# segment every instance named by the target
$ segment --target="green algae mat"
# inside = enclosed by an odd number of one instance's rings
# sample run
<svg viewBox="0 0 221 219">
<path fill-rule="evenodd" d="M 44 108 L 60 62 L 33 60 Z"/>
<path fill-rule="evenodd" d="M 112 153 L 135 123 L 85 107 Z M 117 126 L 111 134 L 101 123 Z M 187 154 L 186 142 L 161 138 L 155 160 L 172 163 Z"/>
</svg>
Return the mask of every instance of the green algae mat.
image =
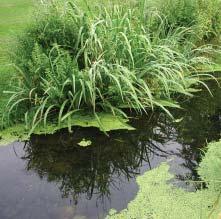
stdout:
<svg viewBox="0 0 221 219">
<path fill-rule="evenodd" d="M 218 219 L 218 216 L 221 211 L 221 203 L 219 199 L 220 194 L 216 191 L 211 189 L 206 189 L 200 190 L 196 192 L 188 192 L 180 188 L 174 187 L 167 182 L 175 176 L 169 173 L 169 165 L 164 163 L 159 167 L 153 170 L 146 173 L 142 176 L 138 177 L 137 182 L 139 186 L 139 191 L 136 197 L 133 201 L 129 203 L 127 209 L 117 213 L 113 210 L 110 211 L 110 215 L 106 218 L 109 219 L 168 219 L 208 219 L 206 218 L 214 219 Z"/>
<path fill-rule="evenodd" d="M 173 174 L 169 173 L 169 166 L 166 162 L 162 164 L 157 168 L 147 172 L 144 175 L 137 178 L 137 182 L 139 186 L 139 191 L 135 199 L 128 204 L 127 208 L 118 213 L 114 210 L 111 210 L 107 219 L 147 219 L 188 219 L 219 219 L 221 216 L 221 189 L 221 179 L 220 175 L 221 163 L 221 141 L 219 142 L 215 142 L 208 145 L 208 149 L 201 162 L 198 169 L 198 173 L 206 184 L 206 188 L 199 189 L 195 192 L 189 192 L 181 188 L 177 188 L 168 182 L 175 177 Z"/>
</svg>

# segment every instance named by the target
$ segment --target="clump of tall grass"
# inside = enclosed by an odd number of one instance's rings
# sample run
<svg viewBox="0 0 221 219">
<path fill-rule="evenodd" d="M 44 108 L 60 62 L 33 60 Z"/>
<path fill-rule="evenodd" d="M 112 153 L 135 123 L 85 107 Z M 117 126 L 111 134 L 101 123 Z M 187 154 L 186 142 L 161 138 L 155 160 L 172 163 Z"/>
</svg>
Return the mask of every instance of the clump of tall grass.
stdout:
<svg viewBox="0 0 221 219">
<path fill-rule="evenodd" d="M 7 116 L 24 111 L 26 123 L 32 132 L 37 125 L 41 123 L 45 125 L 52 120 L 60 124 L 70 120 L 73 114 L 81 110 L 96 114 L 98 112 L 102 111 L 125 115 L 121 108 L 130 108 L 142 113 L 148 108 L 160 107 L 170 114 L 165 106 L 178 106 L 172 102 L 174 93 L 180 93 L 191 96 L 191 85 L 200 82 L 196 73 L 196 66 L 210 61 L 201 55 L 211 52 L 213 48 L 205 46 L 196 48 L 191 42 L 185 40 L 186 34 L 191 34 L 191 30 L 182 26 L 168 32 L 166 19 L 162 19 L 154 32 L 150 29 L 149 20 L 152 15 L 148 18 L 144 12 L 137 16 L 142 4 L 134 8 L 116 5 L 98 7 L 95 12 L 89 8 L 85 11 L 70 1 L 62 6 L 57 3 L 48 4 L 38 15 L 35 20 L 18 39 L 12 58 L 17 74 L 15 82 L 16 86 L 10 91 L 11 97 L 8 102 Z"/>
</svg>

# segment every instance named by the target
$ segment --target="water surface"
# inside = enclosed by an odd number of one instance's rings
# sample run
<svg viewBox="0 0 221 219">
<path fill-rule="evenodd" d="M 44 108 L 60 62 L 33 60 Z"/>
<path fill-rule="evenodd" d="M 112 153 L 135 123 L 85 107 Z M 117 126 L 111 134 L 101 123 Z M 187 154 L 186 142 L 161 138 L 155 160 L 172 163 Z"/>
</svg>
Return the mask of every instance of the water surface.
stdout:
<svg viewBox="0 0 221 219">
<path fill-rule="evenodd" d="M 65 129 L 53 135 L 41 136 L 33 135 L 29 141 L 20 143 L 16 142 L 0 149 L 0 219 L 80 219 L 87 218 L 91 219 L 104 218 L 111 207 L 120 210 L 126 207 L 129 201 L 134 198 L 138 190 L 136 180 L 137 176 L 157 166 L 164 161 L 170 162 L 170 171 L 177 176 L 172 182 L 191 191 L 195 189 L 193 185 L 188 183 L 189 180 L 198 180 L 196 168 L 200 160 L 202 150 L 207 142 L 220 139 L 221 135 L 221 89 L 214 85 L 213 98 L 204 90 L 196 97 L 189 100 L 180 98 L 183 109 L 174 111 L 173 115 L 181 122 L 173 122 L 163 113 L 151 113 L 147 116 L 132 119 L 132 125 L 136 127 L 136 131 L 115 131 L 106 136 L 96 129 L 86 128 L 88 129 L 77 128 L 70 134 Z M 83 138 L 92 142 L 92 146 L 79 148 L 78 144 Z"/>
</svg>

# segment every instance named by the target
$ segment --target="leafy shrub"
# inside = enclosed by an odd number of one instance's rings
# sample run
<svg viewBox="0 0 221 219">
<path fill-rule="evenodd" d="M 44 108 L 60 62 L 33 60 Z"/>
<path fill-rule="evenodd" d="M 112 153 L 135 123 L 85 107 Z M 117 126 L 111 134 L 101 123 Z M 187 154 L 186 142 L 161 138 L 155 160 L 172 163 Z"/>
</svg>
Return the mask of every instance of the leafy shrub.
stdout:
<svg viewBox="0 0 221 219">
<path fill-rule="evenodd" d="M 17 71 L 16 85 L 9 100 L 7 114 L 24 112 L 27 125 L 31 127 L 31 132 L 40 122 L 46 124 L 48 120 L 53 120 L 59 123 L 69 120 L 76 111 L 85 110 L 95 114 L 101 110 L 115 114 L 119 113 L 126 116 L 121 109 L 126 107 L 134 109 L 138 112 L 145 112 L 147 108 L 160 107 L 170 114 L 165 106 L 178 107 L 173 102 L 173 93 L 181 93 L 187 95 L 191 95 L 190 85 L 200 82 L 197 76 L 192 74 L 198 64 L 209 63 L 208 59 L 200 56 L 212 50 L 208 47 L 200 47 L 196 49 L 194 45 L 183 38 L 190 31 L 182 27 L 165 34 L 167 24 L 164 19 L 153 34 L 146 22 L 146 15 L 137 16 L 142 5 L 138 6 L 133 9 L 124 5 L 105 7 L 101 6 L 94 11 L 89 9 L 84 10 L 69 2 L 64 5 L 53 3 L 43 8 L 33 24 L 27 28 L 23 35 L 19 37 L 12 59 Z"/>
</svg>

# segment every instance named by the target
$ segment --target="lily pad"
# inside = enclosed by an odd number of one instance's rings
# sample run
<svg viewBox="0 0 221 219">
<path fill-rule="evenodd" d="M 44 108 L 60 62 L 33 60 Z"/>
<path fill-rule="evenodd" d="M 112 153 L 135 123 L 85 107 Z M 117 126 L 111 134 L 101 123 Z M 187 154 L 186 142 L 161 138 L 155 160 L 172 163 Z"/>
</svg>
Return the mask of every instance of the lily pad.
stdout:
<svg viewBox="0 0 221 219">
<path fill-rule="evenodd" d="M 82 139 L 82 141 L 77 144 L 82 147 L 87 147 L 91 145 L 93 143 L 89 140 Z"/>
<path fill-rule="evenodd" d="M 136 129 L 126 123 L 130 120 L 121 117 L 119 116 L 115 116 L 111 114 L 107 113 L 99 113 L 96 118 L 94 115 L 87 115 L 79 114 L 75 114 L 72 119 L 73 123 L 72 122 L 73 126 L 90 127 L 96 127 L 103 131 L 107 132 L 113 130 L 118 130 L 123 129 L 130 130 L 134 130 Z"/>
<path fill-rule="evenodd" d="M 75 127 L 73 126 L 86 127 L 94 127 L 100 129 L 100 131 L 107 132 L 114 130 L 135 130 L 135 128 L 126 123 L 130 121 L 129 120 L 109 113 L 97 113 L 96 116 L 92 114 L 88 114 L 76 112 L 72 117 L 68 125 L 65 121 L 59 126 L 58 126 L 54 123 L 47 125 L 47 127 L 43 127 L 41 126 L 37 127 L 35 131 L 33 132 L 36 134 L 52 134 L 56 132 L 58 130 L 63 128 L 67 128 L 68 126 Z"/>
</svg>

